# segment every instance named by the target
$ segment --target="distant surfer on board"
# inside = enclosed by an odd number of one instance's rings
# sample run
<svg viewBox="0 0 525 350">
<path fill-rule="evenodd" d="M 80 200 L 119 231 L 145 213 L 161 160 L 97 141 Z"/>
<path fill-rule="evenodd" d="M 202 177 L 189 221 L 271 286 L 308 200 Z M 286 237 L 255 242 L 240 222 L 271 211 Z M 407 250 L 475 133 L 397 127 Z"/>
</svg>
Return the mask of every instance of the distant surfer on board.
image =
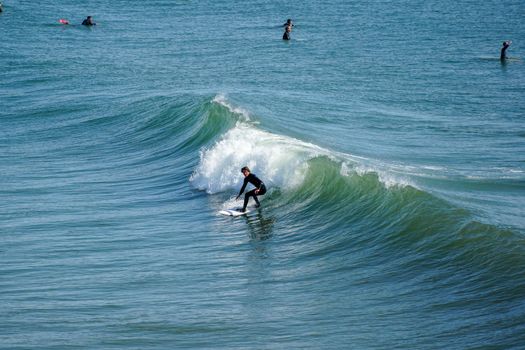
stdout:
<svg viewBox="0 0 525 350">
<path fill-rule="evenodd" d="M 82 25 L 88 26 L 92 26 L 97 24 L 93 21 L 92 16 L 87 16 L 87 18 L 83 20 Z"/>
<path fill-rule="evenodd" d="M 506 55 L 506 51 L 512 42 L 510 41 L 504 41 L 501 50 L 500 59 L 501 61 L 505 61 L 507 59 Z"/>
<path fill-rule="evenodd" d="M 241 169 L 241 171 L 245 177 L 244 180 L 243 185 L 236 199 L 240 197 L 244 191 L 248 183 L 250 183 L 256 187 L 256 188 L 246 193 L 245 195 L 243 208 L 238 211 L 244 212 L 246 211 L 247 205 L 250 197 L 253 197 L 256 203 L 256 207 L 260 207 L 260 203 L 258 200 L 257 195 L 263 195 L 266 193 L 266 189 L 265 185 L 256 175 L 251 173 L 250 169 L 246 166 Z"/>
<path fill-rule="evenodd" d="M 291 19 L 288 19 L 286 23 L 282 26 L 285 27 L 285 30 L 283 34 L 283 40 L 290 40 L 290 36 L 292 29 L 293 25 L 294 26 Z"/>
</svg>

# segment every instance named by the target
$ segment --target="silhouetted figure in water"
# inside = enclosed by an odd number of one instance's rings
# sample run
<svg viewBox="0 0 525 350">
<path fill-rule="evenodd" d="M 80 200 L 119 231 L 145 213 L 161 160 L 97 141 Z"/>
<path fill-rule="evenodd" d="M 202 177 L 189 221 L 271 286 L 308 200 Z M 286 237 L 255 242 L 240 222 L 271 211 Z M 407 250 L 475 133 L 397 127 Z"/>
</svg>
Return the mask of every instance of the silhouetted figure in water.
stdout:
<svg viewBox="0 0 525 350">
<path fill-rule="evenodd" d="M 290 40 L 290 36 L 292 29 L 293 25 L 294 26 L 291 19 L 288 19 L 286 23 L 282 26 L 285 27 L 285 30 L 283 34 L 283 40 Z"/>
<path fill-rule="evenodd" d="M 87 17 L 82 23 L 82 25 L 88 26 L 92 26 L 97 24 L 92 20 L 92 16 L 87 16 Z"/>
<path fill-rule="evenodd" d="M 500 59 L 501 61 L 505 61 L 507 59 L 506 55 L 506 51 L 512 42 L 510 41 L 504 41 L 501 50 Z"/>
</svg>

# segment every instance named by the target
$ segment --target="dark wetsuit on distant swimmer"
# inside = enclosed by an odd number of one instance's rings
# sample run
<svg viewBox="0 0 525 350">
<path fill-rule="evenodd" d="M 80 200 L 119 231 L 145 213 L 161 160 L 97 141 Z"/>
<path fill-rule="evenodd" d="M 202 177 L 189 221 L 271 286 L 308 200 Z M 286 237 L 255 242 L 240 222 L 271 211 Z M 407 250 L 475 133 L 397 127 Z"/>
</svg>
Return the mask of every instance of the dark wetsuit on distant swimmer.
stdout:
<svg viewBox="0 0 525 350">
<path fill-rule="evenodd" d="M 501 49 L 500 58 L 501 61 L 505 61 L 507 59 L 506 55 L 506 51 L 510 45 L 511 43 L 511 41 L 505 41 L 504 43 L 503 41 L 503 45 Z"/>
<path fill-rule="evenodd" d="M 83 20 L 82 25 L 89 26 L 93 26 L 97 24 L 92 20 L 92 16 L 87 16 L 87 18 Z"/>
<path fill-rule="evenodd" d="M 282 26 L 285 27 L 285 30 L 283 34 L 283 40 L 290 40 L 290 34 L 294 25 L 291 19 L 288 19 L 286 23 Z"/>
<path fill-rule="evenodd" d="M 286 25 L 285 30 L 283 34 L 283 40 L 289 40 L 291 39 L 290 36 L 292 26 L 287 26 Z"/>
<path fill-rule="evenodd" d="M 266 188 L 264 183 L 254 174 L 250 173 L 249 169 L 243 167 L 243 173 L 245 176 L 242 188 L 241 189 L 237 198 L 241 196 L 245 189 L 248 183 L 250 183 L 256 187 L 256 188 L 250 191 L 245 194 L 244 203 L 243 207 L 241 211 L 245 212 L 250 197 L 253 197 L 256 203 L 256 207 L 261 206 L 257 198 L 257 195 L 264 195 L 266 192 Z"/>
</svg>

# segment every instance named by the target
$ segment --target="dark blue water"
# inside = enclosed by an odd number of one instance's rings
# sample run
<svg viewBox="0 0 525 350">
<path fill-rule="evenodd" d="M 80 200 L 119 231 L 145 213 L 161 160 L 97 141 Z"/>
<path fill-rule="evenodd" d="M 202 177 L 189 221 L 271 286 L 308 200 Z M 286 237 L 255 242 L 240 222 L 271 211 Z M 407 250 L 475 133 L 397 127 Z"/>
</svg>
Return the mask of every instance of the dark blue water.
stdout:
<svg viewBox="0 0 525 350">
<path fill-rule="evenodd" d="M 254 349 L 520 349 L 525 345 L 525 130 L 523 123 L 525 108 L 524 5 L 521 1 L 369 2 L 298 2 L 154 1 L 146 3 L 102 0 L 84 3 L 5 1 L 0 18 L 0 151 L 0 349 L 169 349 L 173 348 Z M 270 188 L 260 199 L 263 206 L 238 219 L 219 215 L 218 211 L 242 204 L 234 199 L 243 183 L 240 168 L 247 164 Z M 281 41 L 285 19 L 293 18 L 292 41 Z M 502 41 L 512 40 L 505 63 L 498 60 Z M 79 23 L 90 14 L 98 25 L 86 28 Z M 60 17 L 70 20 L 70 26 L 58 24 Z"/>
</svg>

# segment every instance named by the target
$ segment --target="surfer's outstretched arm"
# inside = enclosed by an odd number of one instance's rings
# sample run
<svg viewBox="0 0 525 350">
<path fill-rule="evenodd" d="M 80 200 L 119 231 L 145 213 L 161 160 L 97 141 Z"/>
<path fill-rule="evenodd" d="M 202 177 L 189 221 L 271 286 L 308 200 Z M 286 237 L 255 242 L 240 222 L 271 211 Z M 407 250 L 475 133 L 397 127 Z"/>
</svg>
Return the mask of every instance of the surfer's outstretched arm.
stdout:
<svg viewBox="0 0 525 350">
<path fill-rule="evenodd" d="M 245 189 L 247 185 L 247 183 L 248 183 L 246 178 L 245 177 L 243 185 L 239 193 L 236 198 L 236 200 L 239 199 L 240 195 L 241 196 Z"/>
</svg>

